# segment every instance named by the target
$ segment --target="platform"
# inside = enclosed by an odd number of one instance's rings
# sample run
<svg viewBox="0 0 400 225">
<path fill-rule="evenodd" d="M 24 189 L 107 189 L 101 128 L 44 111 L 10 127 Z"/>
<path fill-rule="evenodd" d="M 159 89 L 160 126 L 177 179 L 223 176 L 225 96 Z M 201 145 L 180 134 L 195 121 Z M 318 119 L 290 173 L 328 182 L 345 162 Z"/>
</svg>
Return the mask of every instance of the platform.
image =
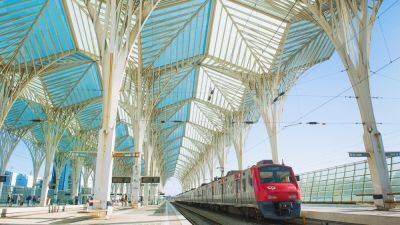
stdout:
<svg viewBox="0 0 400 225">
<path fill-rule="evenodd" d="M 76 211 L 52 213 L 30 214 L 14 216 L 0 219 L 0 224 L 124 224 L 147 225 L 190 225 L 191 223 L 184 218 L 170 203 L 164 203 L 159 206 L 152 206 L 142 207 L 138 209 L 124 208 L 116 208 L 109 219 L 96 219 L 92 217 L 87 213 L 79 213 Z"/>
<path fill-rule="evenodd" d="M 400 224 L 400 210 L 399 208 L 389 211 L 378 211 L 373 207 L 366 206 L 344 205 L 310 205 L 302 204 L 302 216 L 308 219 L 327 221 L 333 221 L 343 223 L 361 224 L 376 225 L 385 225 Z"/>
</svg>

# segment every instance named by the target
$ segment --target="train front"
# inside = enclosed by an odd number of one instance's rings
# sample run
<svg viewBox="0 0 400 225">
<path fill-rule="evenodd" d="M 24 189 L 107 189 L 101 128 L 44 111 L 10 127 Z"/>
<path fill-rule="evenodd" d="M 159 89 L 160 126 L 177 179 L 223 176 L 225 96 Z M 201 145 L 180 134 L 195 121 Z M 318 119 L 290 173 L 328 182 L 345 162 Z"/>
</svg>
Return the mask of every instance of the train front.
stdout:
<svg viewBox="0 0 400 225">
<path fill-rule="evenodd" d="M 296 180 L 296 178 L 291 167 L 277 164 L 273 164 L 268 161 L 262 161 L 252 168 L 252 175 L 254 179 L 254 189 L 258 206 L 263 216 L 268 219 L 285 220 L 295 218 L 300 216 L 301 205 L 300 200 L 300 190 Z"/>
</svg>

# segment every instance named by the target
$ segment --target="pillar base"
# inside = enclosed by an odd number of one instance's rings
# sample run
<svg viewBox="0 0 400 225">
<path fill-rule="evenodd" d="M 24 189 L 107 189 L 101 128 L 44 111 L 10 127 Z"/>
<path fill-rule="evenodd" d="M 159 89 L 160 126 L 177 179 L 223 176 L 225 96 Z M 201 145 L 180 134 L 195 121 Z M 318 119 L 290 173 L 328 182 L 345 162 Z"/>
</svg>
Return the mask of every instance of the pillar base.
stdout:
<svg viewBox="0 0 400 225">
<path fill-rule="evenodd" d="M 378 211 L 389 211 L 389 210 L 394 208 L 396 207 L 396 203 L 392 200 L 385 200 L 383 203 L 384 204 L 380 204 L 375 202 L 375 206 L 376 206 Z M 379 202 L 381 203 L 383 202 Z"/>
<path fill-rule="evenodd" d="M 107 211 L 108 210 L 94 210 L 89 212 L 91 217 L 93 218 L 100 219 L 109 219 L 109 215 Z"/>
</svg>

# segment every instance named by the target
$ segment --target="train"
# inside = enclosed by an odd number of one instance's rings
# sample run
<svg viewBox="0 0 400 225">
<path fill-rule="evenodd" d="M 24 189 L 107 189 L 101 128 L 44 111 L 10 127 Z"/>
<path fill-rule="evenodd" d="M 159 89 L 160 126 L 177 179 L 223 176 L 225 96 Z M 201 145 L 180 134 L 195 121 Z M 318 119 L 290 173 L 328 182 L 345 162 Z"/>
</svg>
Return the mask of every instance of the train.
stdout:
<svg viewBox="0 0 400 225">
<path fill-rule="evenodd" d="M 298 183 L 299 177 L 295 175 L 292 168 L 283 164 L 275 164 L 270 160 L 262 160 L 248 169 L 242 170 L 229 171 L 226 176 L 220 177 L 209 183 L 203 183 L 200 187 L 186 191 L 174 197 L 173 201 L 184 204 L 205 207 L 214 210 L 218 210 L 225 211 L 259 219 L 264 218 L 274 220 L 288 220 L 300 217 L 301 205 L 301 195 Z"/>
</svg>

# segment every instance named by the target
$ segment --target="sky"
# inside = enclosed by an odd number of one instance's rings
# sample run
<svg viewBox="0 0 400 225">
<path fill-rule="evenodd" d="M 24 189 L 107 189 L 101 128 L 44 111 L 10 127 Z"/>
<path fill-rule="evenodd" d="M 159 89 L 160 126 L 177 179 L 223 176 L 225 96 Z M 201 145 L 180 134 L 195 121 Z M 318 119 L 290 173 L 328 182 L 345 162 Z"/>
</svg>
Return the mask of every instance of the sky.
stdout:
<svg viewBox="0 0 400 225">
<path fill-rule="evenodd" d="M 348 158 L 348 151 L 365 151 L 362 139 L 362 125 L 356 124 L 361 122 L 357 104 L 354 98 L 348 98 L 355 94 L 350 90 L 331 100 L 333 96 L 337 95 L 351 86 L 346 72 L 342 72 L 343 66 L 338 56 L 335 52 L 331 59 L 313 67 L 305 73 L 287 95 L 278 136 L 278 145 L 279 153 L 285 164 L 292 166 L 296 174 L 361 160 L 361 158 Z M 375 115 L 379 130 L 382 134 L 385 151 L 400 151 L 400 145 L 400 60 L 393 61 L 400 56 L 400 1 L 389 0 L 383 2 L 380 12 L 384 12 L 377 21 L 374 27 L 371 48 L 371 57 L 370 64 L 373 71 L 385 66 L 383 70 L 371 76 L 370 81 Z M 244 158 L 244 168 L 250 167 L 262 159 L 271 159 L 270 150 L 266 130 L 261 119 L 250 129 L 245 143 Z M 21 143 L 17 147 L 6 169 L 30 175 L 32 171 L 31 160 L 25 145 Z M 167 182 L 164 190 L 167 195 L 174 195 L 181 192 L 180 182 L 175 178 L 170 178 Z M 237 169 L 237 162 L 233 148 L 228 149 L 225 171 Z M 295 125 L 283 128 L 300 118 L 302 123 L 313 121 L 326 123 L 326 125 Z M 43 174 L 43 165 L 40 173 Z M 218 167 L 216 162 L 214 170 Z"/>
</svg>

